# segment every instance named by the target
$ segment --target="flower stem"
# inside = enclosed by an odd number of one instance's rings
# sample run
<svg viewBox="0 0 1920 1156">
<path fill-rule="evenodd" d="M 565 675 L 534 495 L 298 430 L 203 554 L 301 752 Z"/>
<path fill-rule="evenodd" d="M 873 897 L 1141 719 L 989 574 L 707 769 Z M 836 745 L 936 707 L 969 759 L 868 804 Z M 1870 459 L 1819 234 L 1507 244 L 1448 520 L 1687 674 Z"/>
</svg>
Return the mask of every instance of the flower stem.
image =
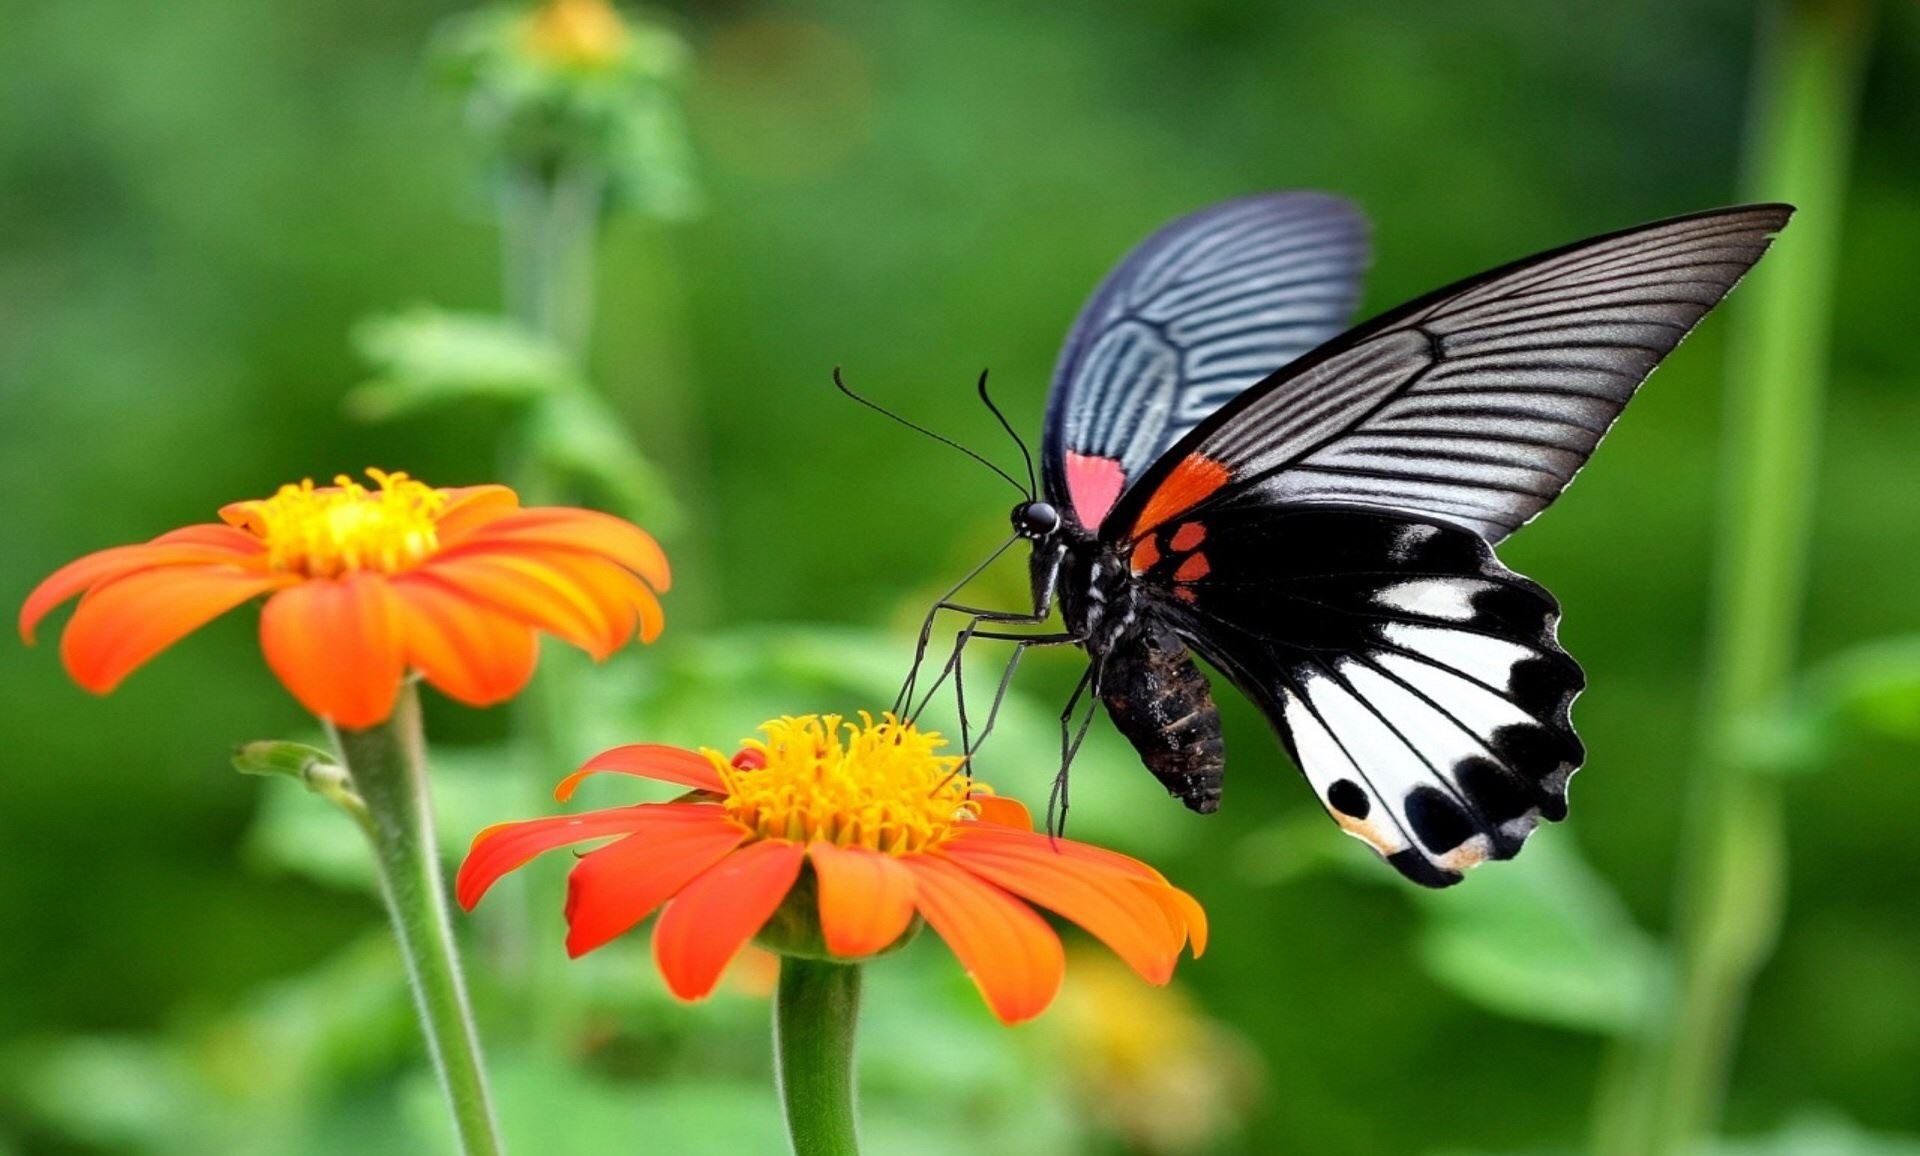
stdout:
<svg viewBox="0 0 1920 1156">
<path fill-rule="evenodd" d="M 485 1080 L 479 1045 L 460 972 L 433 830 L 425 751 L 417 692 L 409 682 L 388 722 L 368 729 L 335 731 L 335 742 L 366 807 L 368 835 L 374 852 L 381 889 L 406 964 L 428 1045 L 450 1107 L 464 1156 L 494 1156 L 503 1151 Z"/>
<path fill-rule="evenodd" d="M 775 1005 L 776 1072 L 794 1156 L 854 1156 L 857 1152 L 853 1061 L 862 969 L 855 965 L 783 956 Z"/>
<path fill-rule="evenodd" d="M 1672 1000 L 1661 1008 L 1619 1100 L 1620 1121 L 1602 1121 L 1600 1149 L 1635 1156 L 1665 1156 L 1693 1152 L 1716 1128 L 1752 980 L 1773 950 L 1785 909 L 1785 823 L 1777 778 L 1753 758 L 1753 722 L 1778 707 L 1793 677 L 1810 527 L 1840 221 L 1870 0 L 1788 0 L 1767 13 L 1760 50 L 1748 190 L 1755 199 L 1789 199 L 1801 210 L 1740 301 L 1729 359 L 1728 489 L 1723 506 L 1706 693 L 1703 753 L 1692 783 L 1674 920 L 1678 973 Z"/>
</svg>

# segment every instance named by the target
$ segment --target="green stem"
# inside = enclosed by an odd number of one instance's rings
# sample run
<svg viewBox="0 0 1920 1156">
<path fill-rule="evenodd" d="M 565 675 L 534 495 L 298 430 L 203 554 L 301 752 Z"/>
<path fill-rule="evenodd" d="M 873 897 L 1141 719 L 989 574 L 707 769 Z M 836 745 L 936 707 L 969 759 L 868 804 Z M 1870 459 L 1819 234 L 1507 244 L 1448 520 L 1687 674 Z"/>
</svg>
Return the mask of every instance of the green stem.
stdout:
<svg viewBox="0 0 1920 1156">
<path fill-rule="evenodd" d="M 503 173 L 500 188 L 502 259 L 506 309 L 519 323 L 565 350 L 584 375 L 592 319 L 597 250 L 606 176 L 596 166 L 573 164 L 549 174 L 521 167 Z M 556 1054 L 564 1051 L 580 1020 L 578 980 L 561 974 L 567 959 L 544 944 L 536 929 L 551 925 L 551 895 L 561 886 L 565 865 L 534 863 L 527 872 L 523 908 L 510 935 L 515 955 L 526 962 L 530 1034 L 540 1046 Z M 530 772 L 528 782 L 532 803 L 542 803 L 552 778 L 576 767 L 586 752 L 575 749 L 581 735 L 579 697 L 582 670 L 570 653 L 546 654 L 534 682 L 514 705 L 513 728 Z M 508 440 L 503 477 L 527 505 L 559 504 L 568 500 L 565 483 L 544 461 L 534 433 L 543 416 L 536 401 Z"/>
<path fill-rule="evenodd" d="M 1729 361 L 1728 491 L 1723 511 L 1706 691 L 1705 750 L 1692 780 L 1675 914 L 1678 975 L 1672 1002 L 1649 1033 L 1623 1109 L 1638 1120 L 1600 1131 L 1614 1151 L 1642 1156 L 1691 1153 L 1716 1130 L 1751 983 L 1773 950 L 1785 907 L 1785 828 L 1778 782 L 1741 740 L 1764 713 L 1777 708 L 1792 678 L 1805 579 L 1840 220 L 1869 9 L 1869 0 L 1790 0 L 1769 14 L 1763 33 L 1748 191 L 1754 199 L 1788 199 L 1801 210 L 1742 295 Z"/>
<path fill-rule="evenodd" d="M 478 1040 L 461 978 L 434 835 L 425 750 L 416 690 L 408 683 L 388 723 L 363 730 L 340 730 L 333 737 L 369 817 L 366 828 L 374 851 L 381 888 L 406 965 L 430 1051 L 450 1106 L 463 1153 L 467 1156 L 493 1156 L 503 1151 L 487 1090 Z"/>
<path fill-rule="evenodd" d="M 861 980 L 860 966 L 787 956 L 782 959 L 775 1008 L 776 1073 L 794 1156 L 853 1156 L 858 1153 L 853 1062 Z"/>
</svg>

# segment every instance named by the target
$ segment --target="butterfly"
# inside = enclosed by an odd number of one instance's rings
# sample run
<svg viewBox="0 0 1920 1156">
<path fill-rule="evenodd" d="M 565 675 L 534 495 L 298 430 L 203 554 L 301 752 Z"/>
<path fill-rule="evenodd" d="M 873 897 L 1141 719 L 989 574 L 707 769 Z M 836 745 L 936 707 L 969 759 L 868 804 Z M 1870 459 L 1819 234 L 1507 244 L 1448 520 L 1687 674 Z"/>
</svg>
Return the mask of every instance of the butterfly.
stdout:
<svg viewBox="0 0 1920 1156">
<path fill-rule="evenodd" d="M 1586 757 L 1569 715 L 1585 674 L 1557 641 L 1560 605 L 1542 585 L 1505 567 L 1493 548 L 1560 495 L 1652 370 L 1761 257 L 1794 209 L 1764 203 L 1698 213 L 1592 238 L 1471 276 L 1346 330 L 1369 256 L 1365 219 L 1343 199 L 1292 191 L 1228 201 L 1172 221 L 1131 251 L 1098 286 L 1072 326 L 1053 377 L 1041 445 L 1043 488 L 1012 509 L 1013 538 L 1030 544 L 1031 612 L 999 612 L 954 603 L 957 586 L 934 608 L 970 615 L 948 669 L 959 679 L 959 651 L 975 636 L 1018 640 L 1000 692 L 1027 646 L 1077 644 L 1091 661 L 1062 719 L 1064 769 L 1093 718 L 1067 733 L 1081 697 L 1096 699 L 1162 785 L 1197 813 L 1220 806 L 1225 766 L 1220 717 L 1197 654 L 1261 709 L 1332 819 L 1416 883 L 1443 888 L 1483 861 L 1513 857 L 1540 821 L 1566 817 L 1568 781 Z M 1044 624 L 1058 602 L 1063 631 L 1025 636 L 1003 628 Z"/>
</svg>

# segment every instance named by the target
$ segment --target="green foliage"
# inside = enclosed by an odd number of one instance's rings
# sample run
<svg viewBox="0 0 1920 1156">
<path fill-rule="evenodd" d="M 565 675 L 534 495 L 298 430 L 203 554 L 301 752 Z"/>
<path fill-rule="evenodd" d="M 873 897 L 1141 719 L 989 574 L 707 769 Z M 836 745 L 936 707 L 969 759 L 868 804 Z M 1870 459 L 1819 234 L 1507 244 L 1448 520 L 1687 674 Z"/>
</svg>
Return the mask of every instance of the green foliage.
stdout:
<svg viewBox="0 0 1920 1156">
<path fill-rule="evenodd" d="M 528 403 L 580 386 L 578 374 L 565 351 L 507 318 L 481 314 L 457 314 L 429 307 L 419 307 L 403 313 L 370 317 L 357 324 L 351 338 L 356 349 L 377 374 L 351 391 L 344 402 L 348 415 L 363 421 L 386 421 L 446 406 L 479 402 Z"/>
<path fill-rule="evenodd" d="M 1580 857 L 1568 833 L 1551 829 L 1532 837 L 1524 855 L 1502 870 L 1479 871 L 1473 886 L 1419 896 L 1426 921 L 1420 943 L 1421 958 L 1436 979 L 1490 1010 L 1533 1022 L 1615 1035 L 1637 1029 L 1669 980 L 1661 949 L 1634 922 L 1613 888 Z"/>
<path fill-rule="evenodd" d="M 1800 1114 L 1777 1131 L 1757 1136 L 1725 1140 L 1711 1146 L 1712 1156 L 1920 1156 L 1920 1137 L 1904 1136 L 1866 1130 L 1833 1112 L 1813 1111 Z"/>
<path fill-rule="evenodd" d="M 1920 635 L 1880 638 L 1850 648 L 1814 667 L 1800 681 L 1797 691 L 1773 716 L 1755 721 L 1743 734 L 1746 744 L 1740 751 L 1764 766 L 1787 771 L 1825 769 L 1841 761 L 1860 741 L 1879 741 L 1913 745 L 1920 742 Z"/>
</svg>

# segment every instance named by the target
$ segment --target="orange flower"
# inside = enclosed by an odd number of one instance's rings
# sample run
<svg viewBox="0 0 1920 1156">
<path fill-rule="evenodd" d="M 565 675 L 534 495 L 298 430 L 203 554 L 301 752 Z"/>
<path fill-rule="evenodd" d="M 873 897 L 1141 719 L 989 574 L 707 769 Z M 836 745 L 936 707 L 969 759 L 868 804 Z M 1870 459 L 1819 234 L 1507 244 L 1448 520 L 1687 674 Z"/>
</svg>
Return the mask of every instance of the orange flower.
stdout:
<svg viewBox="0 0 1920 1156">
<path fill-rule="evenodd" d="M 651 642 L 664 623 L 656 592 L 670 585 L 667 560 L 650 535 L 611 515 L 571 508 L 521 509 L 512 490 L 496 485 L 437 490 L 400 474 L 370 470 L 372 490 L 341 476 L 332 487 L 285 485 L 271 498 L 233 503 L 219 511 L 224 524 L 200 524 L 169 532 L 147 543 L 102 550 L 60 568 L 30 595 L 19 614 L 22 637 L 31 645 L 36 624 L 52 609 L 78 594 L 80 602 L 62 638 L 62 660 L 75 682 L 104 694 L 150 658 L 210 620 L 258 595 L 270 595 L 261 614 L 261 642 L 269 666 L 305 707 L 339 725 L 357 730 L 388 718 L 404 675 L 413 669 L 457 701 L 484 706 L 512 697 L 529 680 L 536 662 L 536 630 L 544 630 L 603 659 L 636 634 Z"/>
<path fill-rule="evenodd" d="M 719 753 L 642 744 L 605 751 L 559 784 L 555 795 L 564 802 L 587 774 L 613 771 L 691 788 L 680 800 L 496 825 L 478 834 L 456 881 L 456 899 L 470 911 L 495 881 L 549 849 L 612 836 L 613 842 L 584 854 L 570 874 L 566 911 L 568 953 L 578 957 L 630 929 L 665 904 L 652 936 L 656 963 L 677 996 L 695 1000 L 709 994 L 729 960 L 768 923 L 810 866 L 825 954 L 850 961 L 894 946 L 921 916 L 952 948 L 996 1015 L 1007 1024 L 1030 1019 L 1052 1001 L 1065 970 L 1061 941 L 1029 901 L 1084 927 L 1150 983 L 1167 982 L 1183 945 L 1203 951 L 1207 924 L 1199 904 L 1145 864 L 1111 851 L 1036 834 L 1025 807 L 960 774 L 961 759 L 938 756 L 942 738 L 893 719 L 848 723 L 832 715 L 786 718 L 765 724 L 766 741 L 749 740 L 731 762 Z"/>
</svg>

